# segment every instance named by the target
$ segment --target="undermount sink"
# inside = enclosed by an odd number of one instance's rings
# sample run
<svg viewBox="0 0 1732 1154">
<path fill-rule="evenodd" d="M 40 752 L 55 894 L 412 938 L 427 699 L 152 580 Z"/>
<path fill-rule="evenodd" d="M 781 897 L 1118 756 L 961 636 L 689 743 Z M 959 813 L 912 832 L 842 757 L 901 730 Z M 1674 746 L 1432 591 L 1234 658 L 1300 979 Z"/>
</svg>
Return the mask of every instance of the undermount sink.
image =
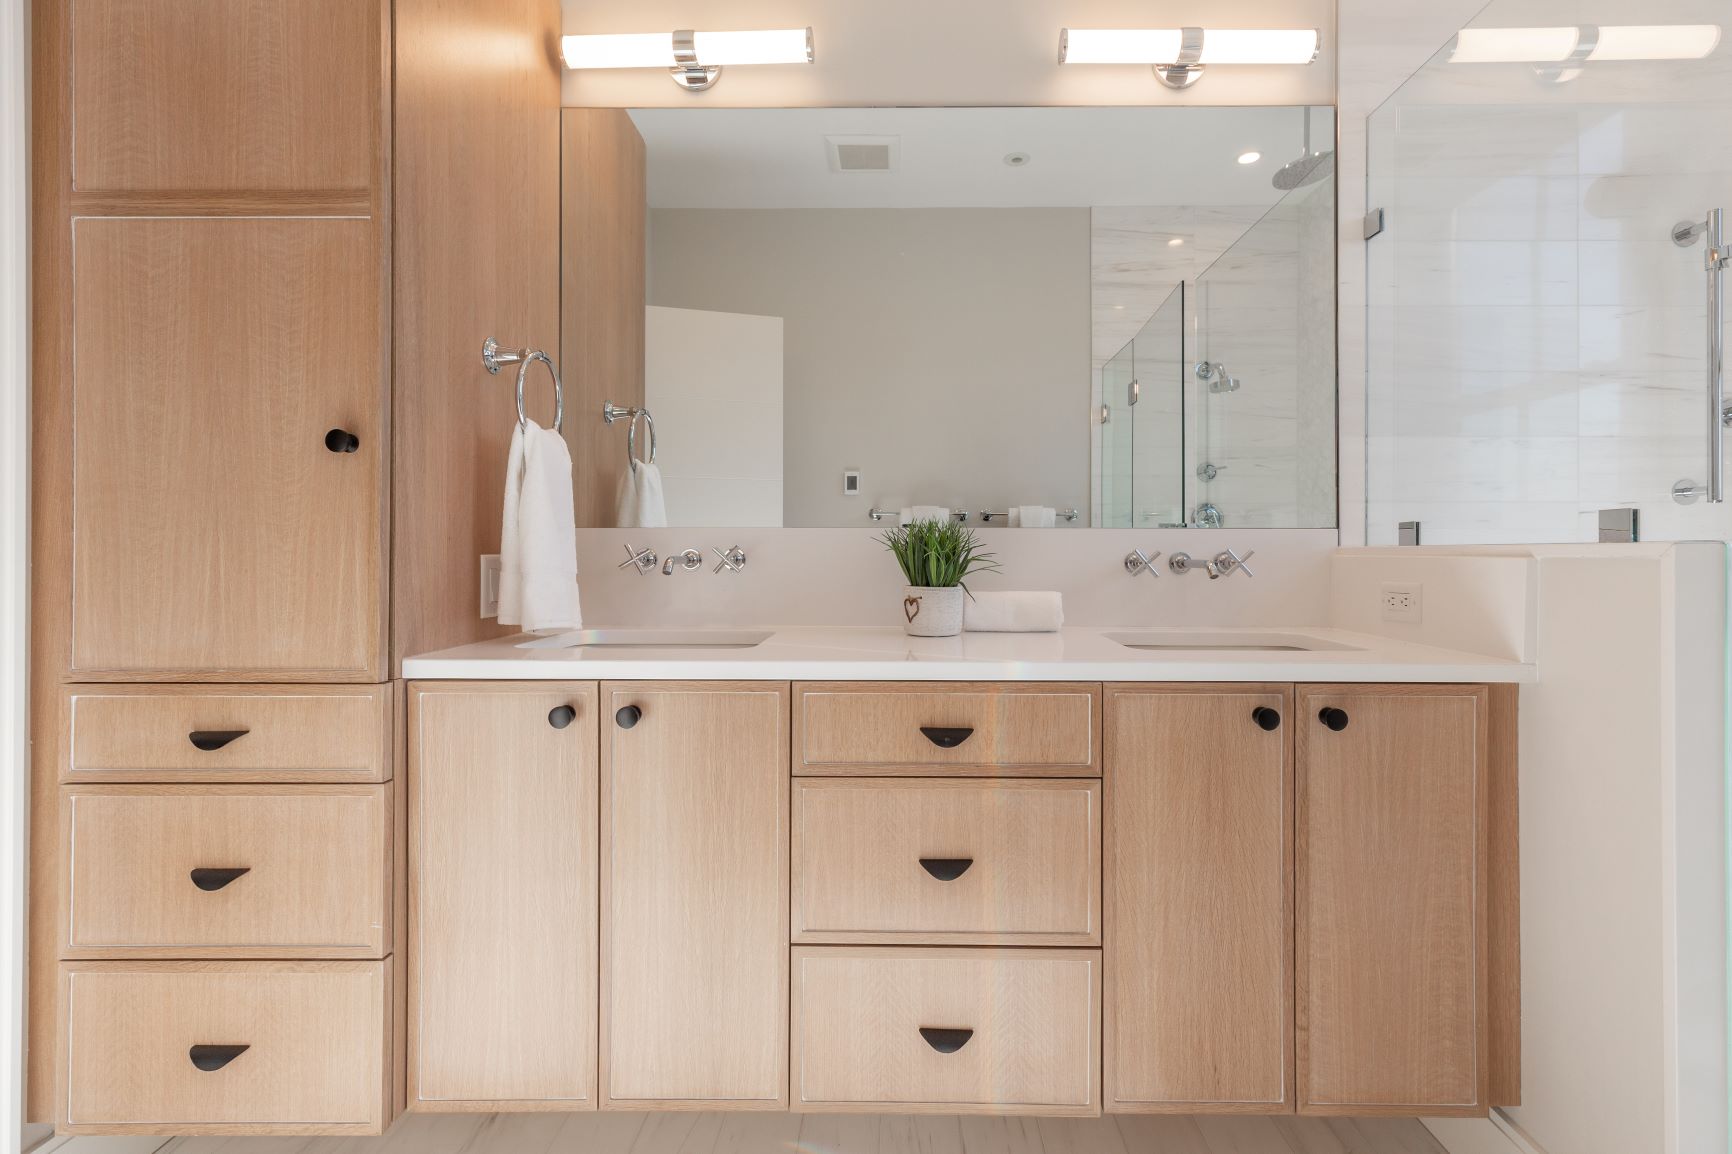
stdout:
<svg viewBox="0 0 1732 1154">
<path fill-rule="evenodd" d="M 761 644 L 773 634 L 767 631 L 715 630 L 669 630 L 624 628 L 610 629 L 577 630 L 518 643 L 517 648 L 532 649 L 748 649 Z"/>
<path fill-rule="evenodd" d="M 1148 631 L 1107 633 L 1106 639 L 1131 649 L 1154 651 L 1279 652 L 1358 651 L 1358 647 L 1297 632 L 1271 631 L 1152 630 Z"/>
</svg>

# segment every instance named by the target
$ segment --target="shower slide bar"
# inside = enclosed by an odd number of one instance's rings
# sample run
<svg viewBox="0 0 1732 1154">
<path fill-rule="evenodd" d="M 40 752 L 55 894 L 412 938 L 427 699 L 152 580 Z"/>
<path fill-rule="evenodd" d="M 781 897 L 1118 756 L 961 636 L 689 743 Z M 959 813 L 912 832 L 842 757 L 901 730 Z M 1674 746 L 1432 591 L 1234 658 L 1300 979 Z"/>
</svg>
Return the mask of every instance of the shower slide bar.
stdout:
<svg viewBox="0 0 1732 1154">
<path fill-rule="evenodd" d="M 1726 403 L 1724 369 L 1724 270 L 1732 261 L 1723 232 L 1723 209 L 1716 208 L 1709 211 L 1702 222 L 1683 221 L 1673 227 L 1672 239 L 1679 247 L 1688 247 L 1705 237 L 1707 359 L 1708 472 L 1705 486 L 1698 486 L 1690 481 L 1680 481 L 1673 489 L 1674 499 L 1685 504 L 1704 494 L 1709 503 L 1722 503 L 1725 498 L 1725 470 L 1724 449 L 1725 429 L 1732 419 Z"/>
</svg>

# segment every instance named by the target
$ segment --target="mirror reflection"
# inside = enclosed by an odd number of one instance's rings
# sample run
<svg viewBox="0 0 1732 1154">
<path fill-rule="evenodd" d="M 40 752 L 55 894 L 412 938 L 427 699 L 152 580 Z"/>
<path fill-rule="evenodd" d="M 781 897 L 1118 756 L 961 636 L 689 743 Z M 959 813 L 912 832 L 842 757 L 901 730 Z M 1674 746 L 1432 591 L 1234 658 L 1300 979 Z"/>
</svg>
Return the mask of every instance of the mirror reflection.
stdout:
<svg viewBox="0 0 1732 1154">
<path fill-rule="evenodd" d="M 943 515 L 980 527 L 1326 527 L 1335 524 L 1334 198 L 1332 109 L 1232 108 L 567 109 L 563 112 L 562 367 L 575 426 L 579 525 L 856 527 Z"/>
</svg>

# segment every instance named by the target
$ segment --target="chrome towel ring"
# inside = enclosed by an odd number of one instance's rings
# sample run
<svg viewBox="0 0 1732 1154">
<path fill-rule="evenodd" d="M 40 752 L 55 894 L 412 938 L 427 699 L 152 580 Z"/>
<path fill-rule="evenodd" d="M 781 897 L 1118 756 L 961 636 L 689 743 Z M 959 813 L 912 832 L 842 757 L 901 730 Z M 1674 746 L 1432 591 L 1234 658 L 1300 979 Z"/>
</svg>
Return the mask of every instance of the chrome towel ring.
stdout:
<svg viewBox="0 0 1732 1154">
<path fill-rule="evenodd" d="M 603 415 L 604 421 L 610 425 L 620 419 L 629 419 L 627 450 L 629 465 L 634 472 L 641 463 L 655 463 L 657 447 L 656 435 L 653 417 L 647 408 L 614 406 L 611 402 L 604 402 Z M 635 450 L 635 436 L 638 420 L 641 416 L 647 426 L 649 451 L 647 461 L 640 461 Z"/>
<path fill-rule="evenodd" d="M 556 409 L 553 428 L 556 432 L 562 431 L 563 415 L 563 390 L 557 366 L 543 351 L 528 348 L 518 351 L 503 350 L 494 338 L 489 337 L 484 344 L 482 357 L 484 366 L 490 374 L 497 374 L 501 366 L 519 364 L 519 370 L 516 383 L 516 402 L 520 428 L 527 428 L 528 420 L 525 407 L 524 388 L 529 367 L 538 361 L 545 364 L 552 377 L 555 391 Z"/>
</svg>

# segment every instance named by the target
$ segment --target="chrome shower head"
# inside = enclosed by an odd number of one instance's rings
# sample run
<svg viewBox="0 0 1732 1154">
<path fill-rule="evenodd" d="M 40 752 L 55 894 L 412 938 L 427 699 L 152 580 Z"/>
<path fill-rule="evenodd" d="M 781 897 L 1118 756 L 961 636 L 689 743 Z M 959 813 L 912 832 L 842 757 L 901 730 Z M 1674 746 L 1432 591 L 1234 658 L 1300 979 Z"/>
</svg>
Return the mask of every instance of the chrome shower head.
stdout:
<svg viewBox="0 0 1732 1154">
<path fill-rule="evenodd" d="M 1303 127 L 1302 152 L 1300 157 L 1282 166 L 1272 177 L 1272 187 L 1284 192 L 1317 182 L 1332 172 L 1332 151 L 1313 153 L 1309 147 L 1310 125 L 1310 110 L 1306 108 L 1303 112 Z"/>
</svg>

